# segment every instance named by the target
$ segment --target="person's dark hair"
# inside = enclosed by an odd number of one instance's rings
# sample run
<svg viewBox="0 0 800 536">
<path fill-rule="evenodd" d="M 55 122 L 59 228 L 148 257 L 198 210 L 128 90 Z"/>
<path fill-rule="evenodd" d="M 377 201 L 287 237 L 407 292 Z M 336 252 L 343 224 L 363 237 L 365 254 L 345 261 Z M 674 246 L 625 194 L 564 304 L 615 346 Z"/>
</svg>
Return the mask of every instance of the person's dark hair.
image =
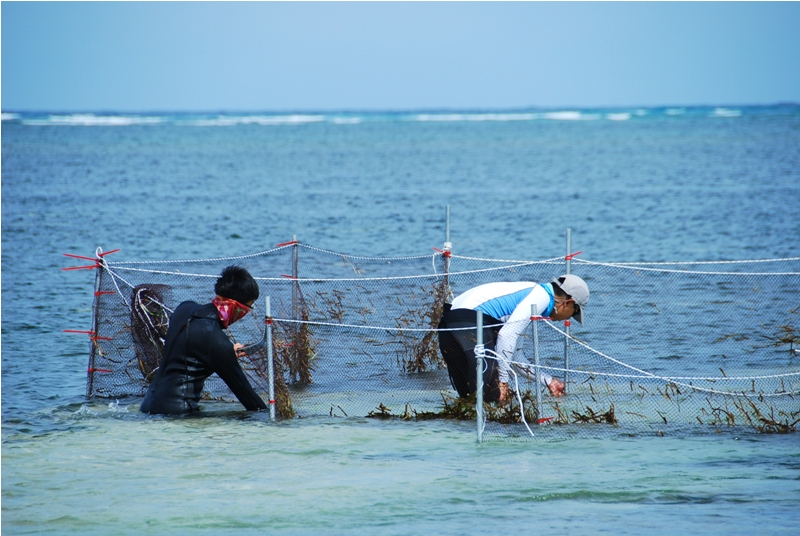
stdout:
<svg viewBox="0 0 800 536">
<path fill-rule="evenodd" d="M 216 282 L 214 289 L 217 295 L 227 298 L 235 300 L 241 303 L 246 304 L 257 299 L 260 295 L 258 284 L 245 268 L 234 265 L 225 268 Z"/>
<path fill-rule="evenodd" d="M 562 298 L 569 298 L 572 296 L 570 296 L 562 290 L 560 286 L 554 282 L 552 284 L 555 295 Z M 563 277 L 559 277 L 558 280 L 562 284 L 565 278 Z"/>
</svg>

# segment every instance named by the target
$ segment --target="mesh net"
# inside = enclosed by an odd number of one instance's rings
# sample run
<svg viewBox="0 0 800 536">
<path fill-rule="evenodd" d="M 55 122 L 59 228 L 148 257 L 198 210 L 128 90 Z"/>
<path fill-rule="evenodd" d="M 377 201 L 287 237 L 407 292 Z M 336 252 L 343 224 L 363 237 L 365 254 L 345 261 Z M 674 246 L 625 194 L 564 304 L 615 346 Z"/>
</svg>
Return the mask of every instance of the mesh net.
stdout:
<svg viewBox="0 0 800 536">
<path fill-rule="evenodd" d="M 240 360 L 254 388 L 268 400 L 267 329 L 271 331 L 278 413 L 285 419 L 296 415 L 414 419 L 448 418 L 476 419 L 475 399 L 460 399 L 451 386 L 438 346 L 437 327 L 444 303 L 473 286 L 493 281 L 549 281 L 565 272 L 564 258 L 535 261 L 484 259 L 438 253 L 413 257 L 358 257 L 293 243 L 250 256 L 183 261 L 115 262 L 99 253 L 87 392 L 88 397 L 143 396 L 157 366 L 170 313 L 182 301 L 210 302 L 214 282 L 223 268 L 233 263 L 247 268 L 259 283 L 262 297 L 270 296 L 272 324 L 265 324 L 264 302 L 260 300 L 253 313 L 227 330 L 232 340 L 246 345 L 248 356 Z M 521 324 L 510 385 L 516 394 L 509 404 L 484 404 L 481 430 L 484 438 L 562 437 L 577 434 L 702 431 L 741 425 L 763 432 L 793 432 L 800 417 L 800 357 L 797 352 L 800 285 L 800 258 L 772 260 L 705 263 L 601 263 L 573 260 L 571 271 L 586 280 L 592 291 L 591 304 L 584 310 L 585 326 L 540 320 Z M 565 380 L 567 396 L 554 398 L 535 379 L 537 361 L 543 372 Z M 214 375 L 206 383 L 206 398 L 236 400 L 225 384 Z"/>
</svg>

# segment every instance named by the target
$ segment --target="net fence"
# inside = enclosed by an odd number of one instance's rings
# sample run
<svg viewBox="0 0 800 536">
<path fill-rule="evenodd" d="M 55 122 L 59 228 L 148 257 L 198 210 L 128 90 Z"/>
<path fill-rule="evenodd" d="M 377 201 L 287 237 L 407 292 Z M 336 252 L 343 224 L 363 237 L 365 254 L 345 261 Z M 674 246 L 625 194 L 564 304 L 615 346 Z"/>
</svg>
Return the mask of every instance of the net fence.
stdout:
<svg viewBox="0 0 800 536">
<path fill-rule="evenodd" d="M 225 265 L 245 266 L 259 283 L 262 298 L 270 296 L 270 321 L 261 298 L 250 315 L 227 330 L 231 340 L 245 344 L 248 355 L 240 361 L 254 388 L 268 401 L 268 355 L 274 356 L 276 406 L 280 417 L 323 416 L 416 420 L 431 419 L 480 419 L 480 437 L 487 439 L 557 437 L 591 434 L 705 432 L 738 425 L 761 432 L 793 432 L 800 419 L 800 335 L 796 329 L 800 305 L 800 258 L 753 261 L 675 263 L 604 263 L 573 259 L 570 271 L 586 280 L 592 292 L 583 325 L 537 319 L 520 324 L 510 383 L 514 396 L 508 404 L 488 403 L 477 413 L 474 399 L 458 399 L 439 351 L 437 327 L 445 303 L 471 287 L 494 281 L 530 281 L 546 283 L 565 272 L 565 259 L 503 260 L 451 255 L 448 251 L 409 257 L 359 257 L 292 242 L 254 255 L 178 261 L 113 262 L 111 256 L 98 250 L 87 388 L 87 397 L 143 396 L 158 366 L 169 316 L 177 305 L 187 299 L 207 304 L 213 297 L 213 285 Z M 541 371 L 566 381 L 566 396 L 555 398 L 535 380 L 537 362 Z M 235 400 L 225 384 L 214 375 L 206 382 L 205 398 Z"/>
</svg>

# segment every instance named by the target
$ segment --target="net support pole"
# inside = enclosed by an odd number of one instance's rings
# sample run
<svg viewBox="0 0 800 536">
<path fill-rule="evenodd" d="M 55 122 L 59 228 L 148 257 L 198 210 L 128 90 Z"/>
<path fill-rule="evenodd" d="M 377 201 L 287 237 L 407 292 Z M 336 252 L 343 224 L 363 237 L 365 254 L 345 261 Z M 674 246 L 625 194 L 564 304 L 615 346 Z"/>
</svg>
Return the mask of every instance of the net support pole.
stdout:
<svg viewBox="0 0 800 536">
<path fill-rule="evenodd" d="M 101 274 L 105 265 L 101 264 L 95 275 L 94 294 L 94 299 L 92 307 L 92 330 L 95 334 L 99 334 L 99 309 Z M 89 353 L 90 355 L 88 367 L 86 393 L 86 398 L 92 398 L 93 394 L 93 386 L 96 352 L 96 342 L 90 339 L 90 346 Z M 101 249 L 98 248 L 98 255 Z"/>
<path fill-rule="evenodd" d="M 565 257 L 566 265 L 566 274 L 571 274 L 571 228 L 566 228 L 566 253 Z"/>
<path fill-rule="evenodd" d="M 450 205 L 446 205 L 446 231 L 445 244 L 450 244 Z"/>
<path fill-rule="evenodd" d="M 445 236 L 445 241 L 443 245 L 444 282 L 445 296 L 445 301 L 449 301 L 451 294 L 451 290 L 449 285 L 450 253 L 452 248 L 452 244 L 450 240 L 450 206 L 447 204 L 446 209 Z"/>
<path fill-rule="evenodd" d="M 564 355 L 564 393 L 566 394 L 567 390 L 569 369 L 569 340 L 571 327 L 570 326 L 572 321 L 568 320 L 565 323 Z M 571 228 L 567 228 L 566 239 L 566 274 L 571 274 Z"/>
<path fill-rule="evenodd" d="M 299 276 L 298 257 L 298 250 L 297 235 L 293 235 L 292 262 L 292 274 L 294 281 L 292 288 L 292 297 L 293 319 L 298 321 L 298 284 L 297 280 Z M 295 330 L 297 325 L 296 323 L 295 323 Z"/>
<path fill-rule="evenodd" d="M 534 356 L 535 381 L 536 405 L 536 409 L 537 421 L 541 415 L 542 400 L 541 397 L 541 379 L 539 359 L 538 322 L 537 323 L 538 310 L 536 304 L 531 304 L 531 326 L 533 334 Z M 523 411 L 522 407 L 519 411 Z"/>
<path fill-rule="evenodd" d="M 266 322 L 266 348 L 268 364 L 269 401 L 270 420 L 275 421 L 276 417 L 275 386 L 274 375 L 274 359 L 273 352 L 272 329 L 271 304 L 270 296 L 266 296 L 265 300 Z"/>
<path fill-rule="evenodd" d="M 478 443 L 482 442 L 483 425 L 484 421 L 483 388 L 483 372 L 485 352 L 483 342 L 483 313 L 480 311 L 476 311 L 476 317 L 477 323 L 475 354 L 476 352 L 476 411 L 477 433 L 477 439 Z"/>
</svg>

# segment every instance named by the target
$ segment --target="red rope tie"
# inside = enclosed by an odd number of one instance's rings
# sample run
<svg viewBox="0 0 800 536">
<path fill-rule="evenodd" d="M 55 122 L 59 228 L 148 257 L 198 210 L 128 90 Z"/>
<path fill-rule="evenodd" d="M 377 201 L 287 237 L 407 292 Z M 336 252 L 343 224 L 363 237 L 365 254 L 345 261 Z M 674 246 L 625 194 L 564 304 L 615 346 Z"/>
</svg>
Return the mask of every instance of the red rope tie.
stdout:
<svg viewBox="0 0 800 536">
<path fill-rule="evenodd" d="M 281 274 L 281 278 L 282 277 L 293 280 L 296 280 L 299 279 L 291 275 L 285 274 Z"/>
<path fill-rule="evenodd" d="M 68 257 L 80 259 L 83 260 L 94 261 L 98 260 L 96 258 L 83 256 L 73 254 L 65 253 L 63 255 Z"/>
<path fill-rule="evenodd" d="M 99 267 L 100 265 L 98 261 L 95 265 L 82 266 L 70 267 L 61 268 L 61 270 L 66 271 L 75 270 L 86 269 L 91 270 Z"/>
<path fill-rule="evenodd" d="M 62 255 L 69 257 L 84 260 L 93 261 L 96 263 L 93 265 L 61 268 L 66 271 L 72 270 L 89 269 L 89 270 L 97 268 L 101 266 L 100 259 L 72 254 L 65 253 Z M 118 248 L 116 249 L 98 254 L 98 257 L 102 258 L 110 254 L 120 251 L 120 249 Z"/>
<path fill-rule="evenodd" d="M 114 338 L 105 337 L 97 335 L 94 331 L 79 330 L 75 330 L 65 329 L 64 332 L 69 333 L 75 333 L 86 334 L 90 335 L 90 339 L 93 341 L 102 340 L 106 340 L 110 341 Z"/>
<path fill-rule="evenodd" d="M 88 368 L 88 372 L 91 373 L 97 372 L 112 373 L 113 371 L 108 369 L 92 368 Z"/>
<path fill-rule="evenodd" d="M 97 298 L 97 296 L 106 295 L 111 295 L 116 293 L 113 291 L 97 291 L 93 293 Z"/>
<path fill-rule="evenodd" d="M 442 254 L 442 256 L 447 257 L 451 257 L 451 252 L 448 250 L 442 250 L 438 248 L 434 247 L 432 247 L 432 249 Z"/>
<path fill-rule="evenodd" d="M 270 405 L 274 405 L 276 404 L 276 400 L 272 399 L 268 401 Z"/>
<path fill-rule="evenodd" d="M 554 417 L 545 417 L 547 418 L 542 418 L 537 420 L 537 424 L 541 424 L 550 422 L 550 421 L 554 420 Z"/>
<path fill-rule="evenodd" d="M 265 324 L 270 325 L 274 322 L 272 317 L 266 317 L 265 320 Z"/>
<path fill-rule="evenodd" d="M 578 252 L 573 253 L 565 256 L 565 260 L 573 260 L 574 257 L 582 253 L 582 251 L 578 251 Z"/>
<path fill-rule="evenodd" d="M 551 320 L 551 318 L 550 317 L 538 316 L 531 316 L 530 319 L 532 321 L 547 320 Z"/>
<path fill-rule="evenodd" d="M 564 321 L 564 325 L 567 327 L 571 326 L 571 324 L 570 319 L 569 321 L 568 319 Z"/>
<path fill-rule="evenodd" d="M 282 247 L 286 246 L 299 244 L 299 241 L 295 240 L 292 240 L 292 241 L 276 244 L 275 248 L 276 247 Z"/>
</svg>

